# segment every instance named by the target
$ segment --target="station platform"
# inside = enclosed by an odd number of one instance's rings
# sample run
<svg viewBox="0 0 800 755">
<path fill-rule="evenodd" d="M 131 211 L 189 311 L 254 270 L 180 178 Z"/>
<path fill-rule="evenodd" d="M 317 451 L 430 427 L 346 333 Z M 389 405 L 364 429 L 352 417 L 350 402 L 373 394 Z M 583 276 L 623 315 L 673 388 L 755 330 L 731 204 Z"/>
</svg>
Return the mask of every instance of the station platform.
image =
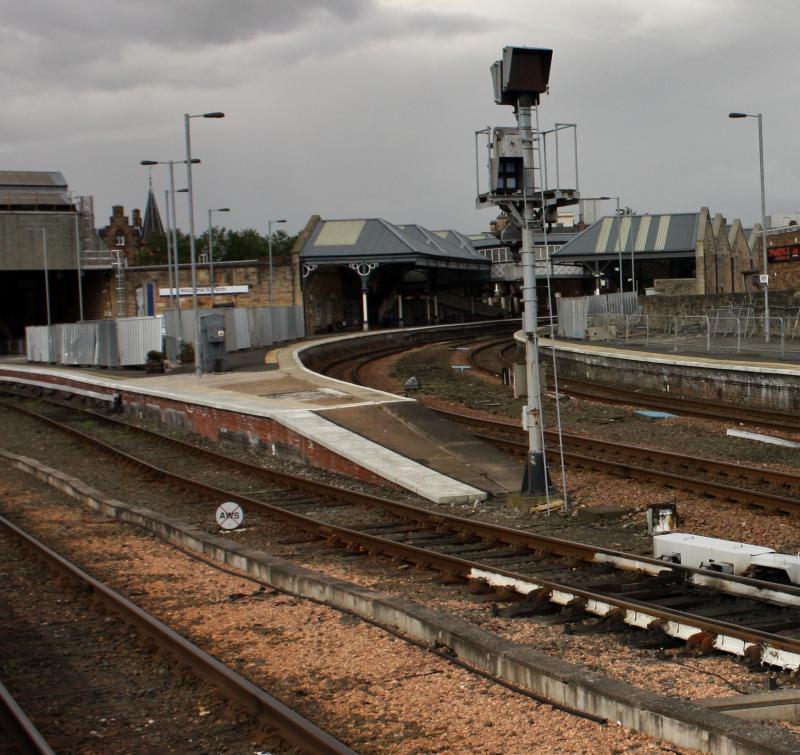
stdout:
<svg viewBox="0 0 800 755">
<path fill-rule="evenodd" d="M 538 343 L 543 347 L 553 347 L 560 351 L 580 354 L 605 356 L 634 361 L 675 366 L 694 366 L 710 369 L 721 367 L 733 371 L 752 372 L 800 377 L 800 362 L 793 364 L 784 360 L 772 360 L 766 357 L 750 358 L 746 356 L 693 354 L 677 352 L 671 353 L 663 351 L 649 350 L 639 347 L 619 347 L 597 342 L 579 342 L 540 338 Z M 515 340 L 524 344 L 524 336 L 520 330 L 515 335 Z"/>
<path fill-rule="evenodd" d="M 767 355 L 754 356 L 697 354 L 648 350 L 641 347 L 625 347 L 599 342 L 572 341 L 539 337 L 539 348 L 549 355 L 541 361 L 550 370 L 550 352 L 555 352 L 559 376 L 627 388 L 634 392 L 662 393 L 774 411 L 797 412 L 800 408 L 800 363 L 770 360 Z M 518 343 L 524 343 L 524 334 L 520 330 L 513 336 Z"/>
<path fill-rule="evenodd" d="M 396 485 L 437 503 L 471 503 L 518 490 L 522 471 L 519 464 L 425 409 L 414 400 L 323 376 L 304 367 L 300 356 L 306 349 L 362 335 L 358 334 L 305 341 L 271 351 L 266 366 L 264 350 L 230 355 L 230 372 L 197 376 L 188 368 L 164 374 L 149 374 L 139 370 L 114 370 L 30 364 L 22 358 L 0 358 L 0 381 L 75 393 L 89 399 L 121 401 L 122 409 L 179 429 L 194 431 L 212 440 L 227 438 L 266 447 L 277 457 L 288 446 L 308 462 L 370 482 Z"/>
</svg>

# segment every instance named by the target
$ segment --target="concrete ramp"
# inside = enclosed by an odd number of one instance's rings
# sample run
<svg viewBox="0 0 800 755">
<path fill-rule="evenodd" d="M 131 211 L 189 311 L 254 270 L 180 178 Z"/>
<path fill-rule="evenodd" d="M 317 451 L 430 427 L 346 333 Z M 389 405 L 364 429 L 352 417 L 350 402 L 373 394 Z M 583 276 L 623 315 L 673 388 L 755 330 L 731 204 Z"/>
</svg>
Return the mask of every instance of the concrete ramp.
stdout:
<svg viewBox="0 0 800 755">
<path fill-rule="evenodd" d="M 336 424 L 416 462 L 496 496 L 520 490 L 522 477 L 522 465 L 483 441 L 462 430 L 456 425 L 416 402 L 399 402 L 330 409 L 318 413 Z"/>
</svg>

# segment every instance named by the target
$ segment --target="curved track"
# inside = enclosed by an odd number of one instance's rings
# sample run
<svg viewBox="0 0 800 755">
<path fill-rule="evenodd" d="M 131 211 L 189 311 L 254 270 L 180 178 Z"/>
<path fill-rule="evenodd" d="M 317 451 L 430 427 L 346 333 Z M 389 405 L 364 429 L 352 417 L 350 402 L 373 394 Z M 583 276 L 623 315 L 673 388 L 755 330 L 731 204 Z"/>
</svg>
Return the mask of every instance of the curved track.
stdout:
<svg viewBox="0 0 800 755">
<path fill-rule="evenodd" d="M 565 462 L 574 466 L 645 481 L 710 497 L 774 510 L 795 515 L 800 509 L 800 475 L 721 461 L 687 456 L 677 453 L 606 441 L 573 434 L 562 434 Z M 522 456 L 527 452 L 526 435 L 519 424 L 461 414 L 441 409 L 433 409 L 441 416 L 471 428 L 477 436 L 505 450 Z M 557 443 L 558 433 L 547 429 L 544 433 L 546 442 Z"/>
<path fill-rule="evenodd" d="M 558 384 L 559 393 L 577 398 L 605 403 L 624 404 L 728 423 L 737 423 L 786 432 L 800 432 L 800 416 L 784 412 L 780 412 L 685 397 L 654 393 L 592 382 L 559 375 Z M 509 339 L 496 339 L 488 341 L 472 339 L 476 345 L 471 351 L 469 359 L 475 368 L 495 377 L 501 377 L 496 368 L 486 365 L 494 358 L 486 353 L 505 343 Z M 509 366 L 513 360 L 509 356 L 511 349 L 510 344 L 500 350 L 495 360 L 503 366 Z M 549 357 L 543 364 L 553 390 Z"/>
<path fill-rule="evenodd" d="M 113 424 L 113 444 L 70 426 L 76 419 L 57 420 L 33 413 L 42 422 L 172 485 L 203 492 L 206 500 L 231 500 L 325 539 L 347 545 L 351 550 L 381 554 L 437 570 L 449 578 L 462 578 L 524 601 L 513 609 L 519 614 L 547 611 L 549 604 L 567 607 L 575 614 L 593 614 L 611 622 L 657 630 L 664 634 L 787 668 L 800 668 L 800 588 L 682 566 L 444 514 L 279 473 L 149 431 L 127 425 L 125 434 L 119 432 L 123 423 L 92 412 L 99 425 Z M 214 483 L 221 478 L 235 480 L 238 489 L 222 488 Z"/>
</svg>

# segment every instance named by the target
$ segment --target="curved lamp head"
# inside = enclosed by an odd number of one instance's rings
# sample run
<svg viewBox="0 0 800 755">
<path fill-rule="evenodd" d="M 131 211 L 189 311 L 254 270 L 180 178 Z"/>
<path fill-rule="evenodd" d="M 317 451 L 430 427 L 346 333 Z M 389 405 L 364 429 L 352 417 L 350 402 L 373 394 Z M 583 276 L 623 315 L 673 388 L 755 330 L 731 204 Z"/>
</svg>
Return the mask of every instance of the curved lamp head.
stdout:
<svg viewBox="0 0 800 755">
<path fill-rule="evenodd" d="M 203 119 L 204 118 L 224 118 L 226 113 L 217 111 L 215 112 L 211 112 L 202 114 Z"/>
<path fill-rule="evenodd" d="M 739 112 L 731 112 L 728 117 L 732 119 L 735 119 L 744 118 L 748 117 L 748 114 Z"/>
</svg>

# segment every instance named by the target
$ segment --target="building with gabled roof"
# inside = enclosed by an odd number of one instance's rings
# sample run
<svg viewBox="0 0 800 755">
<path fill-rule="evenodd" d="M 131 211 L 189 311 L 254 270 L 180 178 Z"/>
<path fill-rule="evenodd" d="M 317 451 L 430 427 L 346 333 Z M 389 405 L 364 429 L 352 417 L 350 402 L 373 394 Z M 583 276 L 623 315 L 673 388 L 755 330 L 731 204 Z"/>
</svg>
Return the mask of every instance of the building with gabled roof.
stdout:
<svg viewBox="0 0 800 755">
<path fill-rule="evenodd" d="M 444 317 L 469 319 L 480 299 L 483 287 L 490 282 L 491 259 L 477 251 L 462 234 L 451 231 L 433 232 L 417 224 L 396 225 L 380 218 L 326 220 L 313 216 L 297 242 L 302 273 L 308 333 L 359 326 L 437 322 Z M 448 304 L 440 307 L 439 292 L 446 292 Z"/>
<path fill-rule="evenodd" d="M 699 212 L 605 216 L 570 240 L 552 256 L 555 262 L 580 265 L 595 278 L 595 292 L 611 292 L 620 290 L 620 277 L 623 290 L 669 294 L 735 293 L 752 290 L 752 274 L 758 272 L 758 255 L 760 226 L 755 226 L 747 236 L 738 219 L 728 226 L 722 214 L 711 217 L 708 208 L 701 208 Z"/>
</svg>

